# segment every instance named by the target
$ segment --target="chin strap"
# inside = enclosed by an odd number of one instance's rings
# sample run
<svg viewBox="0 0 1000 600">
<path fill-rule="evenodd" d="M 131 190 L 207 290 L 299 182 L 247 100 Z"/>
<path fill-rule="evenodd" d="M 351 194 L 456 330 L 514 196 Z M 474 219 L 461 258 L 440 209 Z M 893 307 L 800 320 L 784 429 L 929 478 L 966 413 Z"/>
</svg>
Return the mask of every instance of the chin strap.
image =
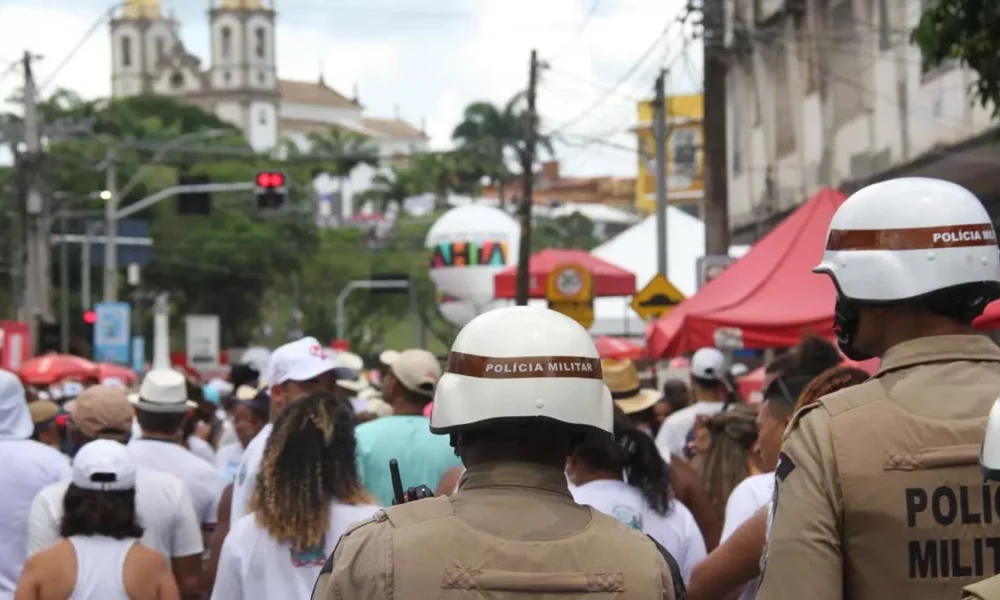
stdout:
<svg viewBox="0 0 1000 600">
<path fill-rule="evenodd" d="M 857 306 L 849 300 L 838 295 L 835 307 L 834 324 L 834 331 L 837 337 L 838 346 L 842 353 L 850 359 L 858 362 L 868 360 L 873 357 L 856 349 L 854 345 L 860 320 L 860 314 Z"/>
</svg>

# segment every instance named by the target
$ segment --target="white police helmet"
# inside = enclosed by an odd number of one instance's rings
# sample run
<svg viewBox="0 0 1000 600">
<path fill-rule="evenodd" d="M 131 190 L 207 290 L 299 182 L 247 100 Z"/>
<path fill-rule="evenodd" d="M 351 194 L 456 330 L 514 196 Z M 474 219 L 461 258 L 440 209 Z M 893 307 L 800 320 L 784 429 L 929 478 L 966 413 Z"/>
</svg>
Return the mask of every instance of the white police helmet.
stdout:
<svg viewBox="0 0 1000 600">
<path fill-rule="evenodd" d="M 985 435 L 981 450 L 980 459 L 981 470 L 985 479 L 991 481 L 1000 481 L 1000 398 L 998 398 L 991 410 L 988 418 Z"/>
<path fill-rule="evenodd" d="M 508 307 L 489 311 L 475 318 L 460 331 L 452 347 L 446 369 L 436 387 L 430 429 L 436 433 L 449 433 L 492 421 L 520 418 L 544 418 L 577 427 L 604 431 L 610 434 L 613 430 L 613 403 L 611 394 L 603 380 L 600 357 L 588 332 L 574 320 L 558 312 L 535 307 Z"/>
<path fill-rule="evenodd" d="M 900 178 L 870 185 L 850 196 L 838 209 L 832 219 L 822 262 L 812 270 L 831 276 L 842 296 L 854 300 L 872 302 L 888 302 L 919 297 L 934 291 L 969 283 L 984 282 L 1000 283 L 1000 255 L 991 219 L 979 199 L 962 186 L 942 180 L 927 178 Z"/>
</svg>

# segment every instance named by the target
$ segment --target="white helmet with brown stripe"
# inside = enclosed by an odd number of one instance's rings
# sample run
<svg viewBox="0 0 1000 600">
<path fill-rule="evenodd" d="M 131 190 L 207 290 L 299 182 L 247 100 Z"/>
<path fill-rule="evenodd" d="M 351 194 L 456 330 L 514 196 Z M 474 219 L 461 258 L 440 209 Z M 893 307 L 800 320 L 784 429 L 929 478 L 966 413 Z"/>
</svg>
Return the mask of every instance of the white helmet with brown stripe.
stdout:
<svg viewBox="0 0 1000 600">
<path fill-rule="evenodd" d="M 927 178 L 899 178 L 867 186 L 849 197 L 838 209 L 832 219 L 822 261 L 812 271 L 829 275 L 837 288 L 838 299 L 835 323 L 843 350 L 857 325 L 857 308 L 867 306 L 889 306 L 923 302 L 929 306 L 940 305 L 942 291 L 947 290 L 953 302 L 949 309 L 961 320 L 970 320 L 1000 293 L 1000 253 L 990 217 L 978 198 L 962 186 L 942 180 Z"/>
<path fill-rule="evenodd" d="M 436 387 L 430 429 L 436 433 L 451 433 L 493 421 L 516 419 L 546 419 L 575 427 L 613 433 L 613 403 L 611 394 L 603 380 L 600 359 L 592 339 L 586 330 L 573 319 L 552 310 L 530 307 L 508 307 L 490 311 L 475 318 L 460 331 L 452 347 L 446 369 Z"/>
</svg>

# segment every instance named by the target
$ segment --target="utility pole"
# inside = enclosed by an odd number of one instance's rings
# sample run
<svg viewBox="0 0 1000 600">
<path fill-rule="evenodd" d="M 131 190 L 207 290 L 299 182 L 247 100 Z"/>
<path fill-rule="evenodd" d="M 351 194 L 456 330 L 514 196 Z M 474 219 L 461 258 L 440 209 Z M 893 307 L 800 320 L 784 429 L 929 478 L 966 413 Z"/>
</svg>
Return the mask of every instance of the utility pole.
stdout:
<svg viewBox="0 0 1000 600">
<path fill-rule="evenodd" d="M 118 200 L 116 158 L 114 151 L 109 148 L 105 160 L 105 171 L 106 181 L 105 185 L 108 196 L 105 202 L 105 214 L 104 225 L 105 231 L 103 293 L 103 301 L 108 302 L 117 302 L 117 278 L 118 274 L 117 261 L 117 222 Z"/>
<path fill-rule="evenodd" d="M 730 240 L 728 216 L 728 192 L 726 94 L 727 89 L 726 78 L 727 67 L 724 54 L 724 0 L 703 0 L 704 41 L 703 45 L 704 83 L 704 130 L 705 180 L 704 211 L 706 227 L 705 244 L 705 255 L 728 255 Z"/>
<path fill-rule="evenodd" d="M 526 133 L 525 145 L 521 163 L 523 185 L 521 211 L 521 224 L 516 293 L 516 302 L 518 306 L 526 306 L 528 302 L 530 276 L 529 271 L 533 197 L 533 171 L 537 133 L 536 96 L 539 64 L 537 58 L 537 51 L 533 49 L 530 54 L 529 77 L 527 93 L 527 111 L 528 129 Z"/>
<path fill-rule="evenodd" d="M 69 297 L 70 291 L 68 255 L 68 241 L 64 238 L 60 243 L 59 269 L 60 309 L 60 351 L 65 354 L 69 353 L 70 332 Z M 63 208 L 59 213 L 60 231 L 63 236 L 69 235 L 66 212 Z"/>
<path fill-rule="evenodd" d="M 665 82 L 667 75 L 667 71 L 661 69 L 655 84 L 654 128 L 655 144 L 655 186 L 656 202 L 655 209 L 657 238 L 657 268 L 659 274 L 668 277 L 668 249 L 667 230 L 668 224 L 667 171 L 667 147 L 666 140 L 667 136 Z"/>
<path fill-rule="evenodd" d="M 37 105 L 37 92 L 31 63 L 37 58 L 25 50 L 22 60 L 24 78 L 23 91 L 23 118 L 24 132 L 22 166 L 25 170 L 26 207 L 26 233 L 25 240 L 27 264 L 25 271 L 25 311 L 29 326 L 32 350 L 37 350 L 39 341 L 38 317 L 48 312 L 48 308 L 42 303 L 47 297 L 48 272 L 43 263 L 42 244 L 48 244 L 47 232 L 41 228 L 45 209 L 45 200 L 41 190 L 39 173 L 42 146 L 41 139 L 41 126 Z"/>
</svg>

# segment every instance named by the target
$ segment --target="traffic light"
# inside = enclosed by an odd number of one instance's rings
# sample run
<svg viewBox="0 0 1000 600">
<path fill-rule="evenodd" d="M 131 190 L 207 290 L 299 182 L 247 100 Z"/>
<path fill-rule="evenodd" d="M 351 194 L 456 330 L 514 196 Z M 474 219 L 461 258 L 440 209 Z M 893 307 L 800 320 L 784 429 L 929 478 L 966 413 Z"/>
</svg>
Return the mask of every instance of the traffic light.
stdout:
<svg viewBox="0 0 1000 600">
<path fill-rule="evenodd" d="M 258 208 L 262 210 L 276 210 L 284 205 L 286 197 L 286 178 L 284 173 L 272 171 L 262 171 L 257 173 L 255 181 L 256 189 L 256 195 Z"/>
<path fill-rule="evenodd" d="M 39 343 L 38 353 L 42 354 L 50 352 L 61 352 L 61 337 L 60 324 L 56 322 L 49 322 L 39 318 L 38 321 Z"/>
<path fill-rule="evenodd" d="M 177 211 L 179 215 L 207 215 L 211 214 L 211 192 L 184 192 L 177 195 Z M 202 185 L 211 183 L 211 179 L 207 176 L 203 175 L 182 175 L 178 177 L 178 185 Z"/>
<path fill-rule="evenodd" d="M 82 318 L 82 337 L 88 346 L 92 345 L 94 340 L 94 331 L 97 318 L 96 311 L 92 310 L 83 311 Z"/>
</svg>

